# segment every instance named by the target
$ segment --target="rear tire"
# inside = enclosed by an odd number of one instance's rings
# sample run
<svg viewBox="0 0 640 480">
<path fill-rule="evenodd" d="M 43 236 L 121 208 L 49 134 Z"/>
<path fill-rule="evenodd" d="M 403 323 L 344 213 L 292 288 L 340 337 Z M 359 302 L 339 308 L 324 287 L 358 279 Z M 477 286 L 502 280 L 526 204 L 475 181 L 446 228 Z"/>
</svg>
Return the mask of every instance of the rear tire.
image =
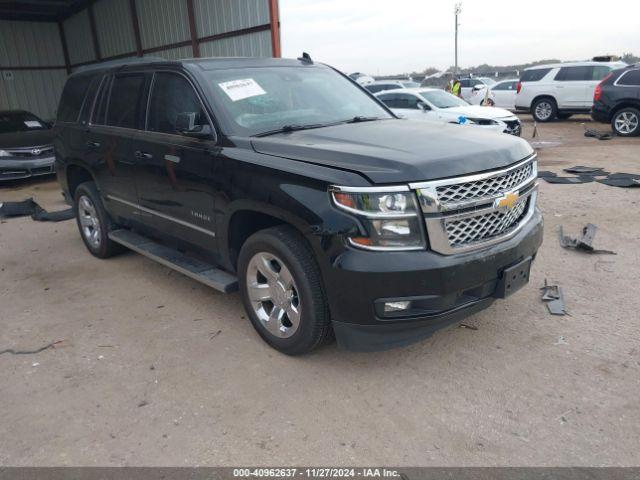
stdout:
<svg viewBox="0 0 640 480">
<path fill-rule="evenodd" d="M 553 120 L 557 117 L 557 106 L 556 102 L 551 98 L 545 97 L 536 100 L 533 104 L 531 108 L 532 115 L 535 120 L 539 122 L 544 123 L 549 122 Z"/>
<path fill-rule="evenodd" d="M 629 107 L 625 107 L 615 113 L 611 121 L 612 128 L 616 135 L 624 137 L 631 137 L 640 135 L 640 110 Z"/>
<path fill-rule="evenodd" d="M 91 254 L 102 259 L 108 258 L 124 250 L 122 246 L 109 239 L 108 234 L 111 230 L 117 228 L 110 218 L 103 205 L 101 199 L 94 182 L 86 182 L 79 185 L 76 189 L 74 197 L 74 208 L 76 216 L 76 220 L 82 240 Z"/>
<path fill-rule="evenodd" d="M 255 329 L 268 344 L 280 352 L 290 355 L 298 355 L 308 353 L 332 338 L 332 331 L 327 301 L 322 282 L 319 268 L 315 260 L 314 253 L 304 238 L 290 226 L 277 226 L 257 232 L 246 240 L 241 249 L 238 260 L 239 287 L 245 309 Z"/>
</svg>

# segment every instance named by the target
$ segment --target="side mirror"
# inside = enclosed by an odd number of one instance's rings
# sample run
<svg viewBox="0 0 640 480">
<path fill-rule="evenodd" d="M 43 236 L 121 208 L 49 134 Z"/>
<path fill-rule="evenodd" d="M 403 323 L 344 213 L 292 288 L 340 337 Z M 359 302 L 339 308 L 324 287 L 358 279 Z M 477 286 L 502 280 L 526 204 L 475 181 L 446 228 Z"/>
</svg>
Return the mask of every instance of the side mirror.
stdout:
<svg viewBox="0 0 640 480">
<path fill-rule="evenodd" d="M 194 138 L 207 139 L 215 139 L 214 131 L 209 124 L 199 125 L 196 124 L 197 116 L 197 112 L 187 112 L 183 113 L 178 113 L 176 120 L 176 130 L 182 135 Z"/>
</svg>

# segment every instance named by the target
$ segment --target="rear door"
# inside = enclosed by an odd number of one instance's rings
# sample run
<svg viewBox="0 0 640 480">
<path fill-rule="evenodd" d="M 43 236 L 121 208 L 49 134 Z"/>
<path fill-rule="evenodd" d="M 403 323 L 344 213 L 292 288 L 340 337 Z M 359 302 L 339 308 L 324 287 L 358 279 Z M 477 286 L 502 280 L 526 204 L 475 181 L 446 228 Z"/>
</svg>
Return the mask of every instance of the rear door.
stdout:
<svg viewBox="0 0 640 480">
<path fill-rule="evenodd" d="M 515 101 L 517 85 L 517 81 L 506 81 L 496 84 L 491 90 L 490 97 L 492 98 L 496 107 L 503 108 L 511 110 L 515 109 Z"/>
<path fill-rule="evenodd" d="M 138 201 L 136 185 L 136 159 L 134 153 L 134 143 L 144 120 L 146 97 L 151 75 L 147 73 L 122 73 L 105 78 L 86 136 L 86 160 L 94 173 L 107 210 L 122 223 L 136 222 L 140 215 L 136 208 Z"/>
<path fill-rule="evenodd" d="M 593 96 L 593 91 L 590 87 L 592 82 L 593 72 L 593 66 L 569 66 L 560 68 L 555 77 L 555 82 L 556 98 L 559 108 L 574 109 L 581 109 L 590 108 Z M 594 84 L 593 89 L 596 89 Z"/>
<path fill-rule="evenodd" d="M 192 138 L 180 134 L 176 129 L 177 116 L 181 113 L 196 113 L 196 124 L 213 126 L 193 83 L 181 73 L 172 71 L 159 71 L 154 74 L 148 105 L 146 128 L 136 139 L 134 153 L 137 158 L 138 181 L 140 205 L 145 214 L 145 224 L 163 236 L 187 247 L 194 246 L 200 247 L 205 253 L 217 254 L 217 243 L 214 208 L 214 168 L 220 150 L 213 140 Z"/>
</svg>

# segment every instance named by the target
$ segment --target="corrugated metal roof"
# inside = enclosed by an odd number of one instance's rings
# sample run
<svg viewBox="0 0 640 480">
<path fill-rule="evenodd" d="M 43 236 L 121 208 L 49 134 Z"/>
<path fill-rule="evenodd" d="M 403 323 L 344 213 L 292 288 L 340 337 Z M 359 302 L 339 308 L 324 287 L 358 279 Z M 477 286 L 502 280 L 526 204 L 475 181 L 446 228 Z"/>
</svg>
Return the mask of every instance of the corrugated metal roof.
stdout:
<svg viewBox="0 0 640 480">
<path fill-rule="evenodd" d="M 194 15 L 196 22 L 196 29 L 199 37 L 203 37 L 266 24 L 270 22 L 268 0 L 263 0 L 259 1 L 255 0 L 194 0 Z"/>
<path fill-rule="evenodd" d="M 64 21 L 64 27 L 67 45 L 68 45 L 69 56 L 71 64 L 80 63 L 95 60 L 95 55 L 88 14 L 87 9 L 71 17 Z"/>
<path fill-rule="evenodd" d="M 48 66 L 64 64 L 64 57 L 57 24 L 36 22 L 0 21 L 0 65 L 7 66 Z"/>
<path fill-rule="evenodd" d="M 240 36 L 227 38 L 214 41 L 205 42 L 200 44 L 200 52 L 202 57 L 218 57 L 235 56 L 258 57 L 272 57 L 272 51 L 271 40 L 269 31 L 262 31 Z"/>
<path fill-rule="evenodd" d="M 143 49 L 147 49 L 191 39 L 190 34 L 186 4 L 185 0 L 136 0 L 137 8 L 140 26 L 141 38 Z"/>
<path fill-rule="evenodd" d="M 135 39 L 133 28 L 133 23 L 130 12 L 128 0 L 100 0 L 94 4 L 94 15 L 96 22 L 96 29 L 102 56 L 105 57 L 113 56 L 131 52 L 136 50 Z"/>
</svg>

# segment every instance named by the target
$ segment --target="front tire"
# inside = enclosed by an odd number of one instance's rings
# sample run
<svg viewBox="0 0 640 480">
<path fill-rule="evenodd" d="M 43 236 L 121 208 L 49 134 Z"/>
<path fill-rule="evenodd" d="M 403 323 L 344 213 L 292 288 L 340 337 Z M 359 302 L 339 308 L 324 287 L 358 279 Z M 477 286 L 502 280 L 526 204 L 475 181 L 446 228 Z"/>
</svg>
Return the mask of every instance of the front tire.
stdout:
<svg viewBox="0 0 640 480">
<path fill-rule="evenodd" d="M 640 135 L 640 110 L 630 107 L 626 107 L 616 112 L 613 117 L 611 123 L 613 131 L 619 136 L 628 137 L 636 136 Z"/>
<path fill-rule="evenodd" d="M 549 122 L 553 120 L 557 117 L 557 107 L 556 103 L 553 99 L 549 98 L 541 98 L 534 102 L 531 108 L 533 118 L 537 121 L 543 123 Z"/>
<path fill-rule="evenodd" d="M 330 339 L 332 331 L 327 301 L 321 279 L 320 271 L 310 247 L 302 236 L 290 226 L 279 226 L 260 231 L 249 237 L 242 247 L 238 259 L 239 287 L 245 309 L 254 327 L 260 335 L 269 345 L 283 353 L 290 355 L 298 355 L 310 352 Z"/>
<path fill-rule="evenodd" d="M 76 220 L 82 240 L 91 254 L 102 259 L 110 257 L 122 251 L 123 247 L 109 239 L 108 232 L 116 228 L 115 227 L 104 207 L 94 182 L 86 182 L 79 185 L 76 189 L 74 197 L 74 207 L 76 216 Z"/>
</svg>

